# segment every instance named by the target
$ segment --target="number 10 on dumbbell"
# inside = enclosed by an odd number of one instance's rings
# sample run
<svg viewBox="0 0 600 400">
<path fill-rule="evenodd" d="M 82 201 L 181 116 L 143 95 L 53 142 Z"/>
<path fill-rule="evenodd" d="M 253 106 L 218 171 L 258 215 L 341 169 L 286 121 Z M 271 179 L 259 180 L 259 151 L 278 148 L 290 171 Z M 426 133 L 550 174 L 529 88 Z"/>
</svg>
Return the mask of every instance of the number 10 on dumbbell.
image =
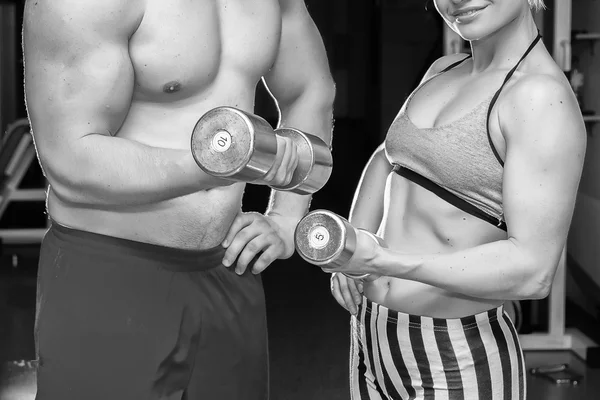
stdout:
<svg viewBox="0 0 600 400">
<path fill-rule="evenodd" d="M 205 172 L 213 176 L 248 182 L 258 181 L 267 174 L 273 165 L 277 154 L 277 135 L 292 138 L 298 150 L 298 164 L 288 185 L 273 189 L 290 191 L 301 194 L 312 194 L 321 189 L 327 182 L 331 174 L 333 162 L 331 152 L 326 144 L 318 137 L 290 128 L 273 130 L 269 123 L 259 116 L 231 107 L 219 107 L 205 113 L 197 123 L 192 134 L 192 153 L 197 164 Z"/>
</svg>

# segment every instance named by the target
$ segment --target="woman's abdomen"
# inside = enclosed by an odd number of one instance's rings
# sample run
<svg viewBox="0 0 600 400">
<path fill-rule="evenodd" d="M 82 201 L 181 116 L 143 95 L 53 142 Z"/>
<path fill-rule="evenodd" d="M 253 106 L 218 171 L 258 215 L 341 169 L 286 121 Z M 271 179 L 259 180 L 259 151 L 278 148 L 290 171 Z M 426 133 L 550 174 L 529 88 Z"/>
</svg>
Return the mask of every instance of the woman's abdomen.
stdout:
<svg viewBox="0 0 600 400">
<path fill-rule="evenodd" d="M 389 248 L 405 253 L 428 255 L 451 253 L 493 241 L 505 239 L 506 233 L 488 223 L 468 214 L 445 201 L 433 193 L 399 175 L 389 177 L 386 185 L 385 218 L 378 233 L 384 240 Z M 444 318 L 455 318 L 482 312 L 502 304 L 502 301 L 495 301 L 473 298 L 420 282 L 388 277 L 383 277 L 364 286 L 366 297 L 391 309 L 410 314 Z"/>
</svg>

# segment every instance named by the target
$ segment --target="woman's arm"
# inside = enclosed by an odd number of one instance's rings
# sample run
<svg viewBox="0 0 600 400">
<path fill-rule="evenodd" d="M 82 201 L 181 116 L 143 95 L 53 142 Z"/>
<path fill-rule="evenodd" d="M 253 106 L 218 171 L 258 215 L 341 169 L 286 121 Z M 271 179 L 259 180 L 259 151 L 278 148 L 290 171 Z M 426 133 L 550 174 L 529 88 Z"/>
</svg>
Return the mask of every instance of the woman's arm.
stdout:
<svg viewBox="0 0 600 400">
<path fill-rule="evenodd" d="M 586 143 L 585 127 L 574 96 L 565 84 L 547 76 L 533 76 L 524 78 L 514 86 L 498 109 L 501 126 L 507 145 L 503 182 L 503 200 L 505 216 L 509 230 L 507 239 L 448 254 L 409 255 L 396 251 L 373 247 L 365 237 L 363 267 L 354 262 L 348 268 L 361 272 L 375 273 L 417 281 L 473 297 L 492 299 L 520 299 L 543 298 L 548 294 L 569 229 L 582 170 Z"/>
<path fill-rule="evenodd" d="M 381 144 L 374 152 L 365 167 L 355 193 L 349 216 L 349 220 L 354 227 L 363 229 L 376 234 L 382 221 L 384 206 L 384 197 L 386 181 L 392 169 L 385 155 L 384 144 Z M 339 304 L 353 314 L 357 313 L 357 306 L 362 300 L 362 283 L 349 278 L 339 273 L 333 273 L 331 280 L 331 293 Z"/>
<path fill-rule="evenodd" d="M 377 233 L 383 216 L 385 187 L 387 178 L 392 170 L 392 167 L 386 157 L 384 148 L 384 144 L 381 144 L 372 155 L 364 169 L 354 196 L 349 216 L 349 220 L 354 227 L 364 229 L 373 233 Z"/>
</svg>

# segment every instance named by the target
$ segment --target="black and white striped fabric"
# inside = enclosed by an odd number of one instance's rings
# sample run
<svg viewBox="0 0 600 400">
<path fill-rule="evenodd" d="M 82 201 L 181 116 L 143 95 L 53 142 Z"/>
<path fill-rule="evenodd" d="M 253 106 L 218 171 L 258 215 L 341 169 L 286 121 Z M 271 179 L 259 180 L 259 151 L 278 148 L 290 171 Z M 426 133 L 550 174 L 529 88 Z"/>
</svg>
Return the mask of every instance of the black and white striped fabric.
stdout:
<svg viewBox="0 0 600 400">
<path fill-rule="evenodd" d="M 400 313 L 363 298 L 358 315 L 351 318 L 350 388 L 352 400 L 384 400 L 388 399 L 419 400 L 526 400 L 525 369 L 523 355 L 514 326 L 502 307 L 472 316 L 454 319 L 443 319 L 417 316 Z"/>
</svg>

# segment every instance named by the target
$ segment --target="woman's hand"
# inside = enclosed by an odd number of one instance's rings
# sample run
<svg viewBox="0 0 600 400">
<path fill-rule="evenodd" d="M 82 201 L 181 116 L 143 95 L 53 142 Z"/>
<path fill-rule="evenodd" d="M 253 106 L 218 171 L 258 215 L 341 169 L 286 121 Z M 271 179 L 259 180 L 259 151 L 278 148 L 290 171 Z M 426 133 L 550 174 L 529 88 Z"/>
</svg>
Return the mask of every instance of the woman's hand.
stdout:
<svg viewBox="0 0 600 400">
<path fill-rule="evenodd" d="M 351 313 L 356 316 L 358 308 L 362 301 L 363 283 L 359 281 L 356 281 L 347 277 L 341 273 L 333 273 L 330 280 L 331 291 L 333 296 L 339 304 Z"/>
<path fill-rule="evenodd" d="M 377 238 L 372 234 L 358 228 L 356 238 L 356 245 L 354 253 L 351 259 L 346 264 L 333 268 L 325 265 L 321 268 L 326 272 L 340 272 L 345 274 L 358 275 L 363 275 L 367 274 L 378 275 L 376 261 L 383 248 Z"/>
</svg>

